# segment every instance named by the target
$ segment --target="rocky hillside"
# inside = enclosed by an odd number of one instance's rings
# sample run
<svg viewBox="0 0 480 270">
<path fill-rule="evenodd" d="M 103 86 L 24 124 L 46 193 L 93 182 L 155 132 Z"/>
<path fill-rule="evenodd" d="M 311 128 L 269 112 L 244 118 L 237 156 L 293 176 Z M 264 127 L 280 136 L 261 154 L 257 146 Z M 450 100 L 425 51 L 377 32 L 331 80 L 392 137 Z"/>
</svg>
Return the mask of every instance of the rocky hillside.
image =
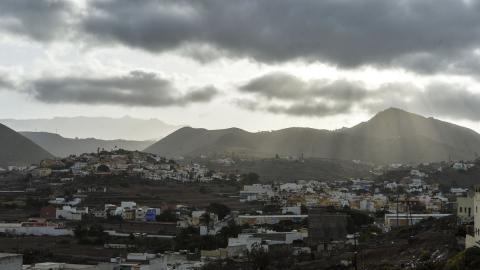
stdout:
<svg viewBox="0 0 480 270">
<path fill-rule="evenodd" d="M 51 154 L 30 140 L 18 133 L 4 125 L 0 124 L 0 167 L 3 167 L 13 165 L 29 165 L 38 162 L 43 159 L 53 157 Z"/>
</svg>

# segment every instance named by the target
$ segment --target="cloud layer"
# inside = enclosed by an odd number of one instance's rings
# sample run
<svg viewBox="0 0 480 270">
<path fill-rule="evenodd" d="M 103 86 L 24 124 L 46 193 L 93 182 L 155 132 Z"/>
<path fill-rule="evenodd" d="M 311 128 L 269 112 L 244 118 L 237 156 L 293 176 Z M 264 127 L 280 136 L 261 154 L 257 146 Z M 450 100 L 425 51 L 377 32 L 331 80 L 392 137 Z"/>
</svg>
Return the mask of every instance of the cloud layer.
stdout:
<svg viewBox="0 0 480 270">
<path fill-rule="evenodd" d="M 43 44 L 62 41 L 93 50 L 118 45 L 136 50 L 125 50 L 133 55 L 137 49 L 155 54 L 170 53 L 183 55 L 205 62 L 218 58 L 247 59 L 273 66 L 298 61 L 302 63 L 321 62 L 340 69 L 355 69 L 361 67 L 372 67 L 376 70 L 401 68 L 420 75 L 464 75 L 463 79 L 473 78 L 472 83 L 478 83 L 480 76 L 480 0 L 408 0 L 396 1 L 374 0 L 245 0 L 87 0 L 83 1 L 61 0 L 1 0 L 0 5 L 0 35 L 25 37 Z M 237 105 L 247 109 L 287 115 L 317 117 L 345 114 L 360 111 L 375 112 L 392 105 L 416 112 L 476 121 L 480 120 L 480 95 L 461 85 L 449 84 L 432 81 L 425 87 L 396 83 L 388 84 L 372 89 L 360 82 L 347 80 L 304 80 L 286 73 L 271 73 L 251 80 L 238 88 L 243 96 L 235 96 Z M 29 79 L 17 84 L 0 74 L 0 89 L 21 88 L 37 100 L 47 103 L 102 104 L 151 107 L 182 106 L 193 103 L 208 102 L 217 96 L 219 91 L 213 86 L 203 86 L 187 90 L 177 89 L 171 81 L 152 73 L 135 71 L 121 76 L 99 75 L 95 77 L 70 76 Z M 70 57 L 63 55 L 51 61 L 61 61 Z M 39 48 L 48 51 L 49 46 Z"/>
<path fill-rule="evenodd" d="M 476 121 L 480 121 L 480 94 L 469 91 L 462 85 L 434 82 L 422 88 L 410 84 L 394 83 L 382 85 L 376 88 L 369 88 L 360 82 L 344 80 L 329 81 L 319 80 L 307 81 L 286 73 L 271 73 L 253 79 L 239 87 L 239 91 L 252 97 L 237 100 L 236 104 L 244 109 L 266 111 L 273 113 L 297 116 L 320 117 L 351 113 L 357 111 L 363 111 L 374 113 L 389 107 L 397 107 L 419 113 Z"/>
<path fill-rule="evenodd" d="M 2 0 L 0 3 L 0 28 L 10 33 L 17 35 L 23 35 L 39 41 L 49 41 L 64 38 L 71 29 L 75 16 L 78 16 L 76 8 L 70 1 L 56 0 Z"/>
<path fill-rule="evenodd" d="M 213 99 L 218 93 L 217 89 L 211 86 L 194 89 L 186 93 L 182 94 L 179 90 L 175 88 L 171 82 L 158 76 L 154 73 L 149 73 L 141 71 L 133 71 L 128 74 L 123 76 L 118 76 L 95 78 L 74 77 L 46 78 L 37 79 L 27 83 L 29 91 L 37 100 L 48 103 L 67 103 L 90 104 L 106 104 L 130 106 L 162 107 L 173 106 L 182 106 L 193 103 L 203 102 L 207 102 Z"/>
<path fill-rule="evenodd" d="M 96 45 L 109 44 L 119 44 L 156 53 L 174 51 L 205 61 L 217 57 L 249 58 L 261 62 L 276 63 L 299 59 L 307 61 L 318 61 L 346 68 L 354 68 L 365 65 L 379 67 L 401 67 L 420 73 L 450 73 L 475 76 L 480 68 L 480 58 L 476 51 L 480 46 L 480 1 L 436 0 L 419 1 L 415 0 L 392 1 L 376 0 L 357 1 L 353 0 L 329 0 L 325 1 L 307 0 L 250 0 L 246 1 L 226 0 L 145 0 L 141 1 L 121 0 L 91 0 L 86 2 L 84 10 L 66 0 L 0 0 L 0 29 L 42 41 L 62 39 L 71 31 L 76 39 L 94 41 Z"/>
<path fill-rule="evenodd" d="M 216 53 L 232 57 L 246 57 L 265 62 L 280 62 L 298 59 L 309 61 L 321 61 L 347 68 L 352 68 L 364 65 L 385 66 L 398 66 L 426 73 L 445 71 L 457 73 L 471 73 L 479 67 L 479 58 L 474 52 L 480 41 L 480 1 L 435 0 L 419 1 L 414 0 L 396 1 L 371 0 L 363 1 L 348 0 L 336 1 L 300 0 L 296 1 L 284 0 L 239 1 L 231 0 L 182 0 L 178 1 L 158 0 L 133 1 L 127 0 L 93 1 L 83 25 L 85 31 L 100 40 L 114 42 L 155 52 L 161 52 L 198 44 L 207 45 L 217 49 Z"/>
</svg>

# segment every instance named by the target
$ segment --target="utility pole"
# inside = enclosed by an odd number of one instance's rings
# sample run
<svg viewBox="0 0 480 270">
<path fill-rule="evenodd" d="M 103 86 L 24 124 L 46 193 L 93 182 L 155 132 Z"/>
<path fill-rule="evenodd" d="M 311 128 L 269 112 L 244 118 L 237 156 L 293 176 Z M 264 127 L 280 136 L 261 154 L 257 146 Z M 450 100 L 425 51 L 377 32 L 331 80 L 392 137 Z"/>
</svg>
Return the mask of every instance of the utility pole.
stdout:
<svg viewBox="0 0 480 270">
<path fill-rule="evenodd" d="M 398 185 L 396 191 L 397 191 L 396 202 L 396 225 L 398 228 L 399 224 L 399 194 Z"/>
<path fill-rule="evenodd" d="M 409 216 L 411 225 L 413 225 L 412 209 L 410 208 L 416 203 L 414 202 L 409 201 L 409 209 L 408 207 L 409 212 Z"/>
<path fill-rule="evenodd" d="M 356 270 L 358 270 L 358 261 L 357 257 L 358 253 L 357 248 L 357 233 L 355 233 L 353 234 L 354 242 L 354 258 L 353 262 L 354 268 Z"/>
</svg>

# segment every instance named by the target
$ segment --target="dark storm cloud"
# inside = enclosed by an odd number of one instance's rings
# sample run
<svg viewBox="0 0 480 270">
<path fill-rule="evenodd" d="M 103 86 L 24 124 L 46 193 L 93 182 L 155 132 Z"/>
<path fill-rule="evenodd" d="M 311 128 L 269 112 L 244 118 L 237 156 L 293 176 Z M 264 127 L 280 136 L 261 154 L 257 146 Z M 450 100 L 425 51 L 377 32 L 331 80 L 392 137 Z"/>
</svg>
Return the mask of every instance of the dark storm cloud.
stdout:
<svg viewBox="0 0 480 270">
<path fill-rule="evenodd" d="M 63 38 L 67 33 L 70 22 L 75 14 L 74 7 L 71 2 L 62 0 L 0 0 L 0 28 L 13 34 L 26 36 L 39 41 L 49 41 L 58 38 Z"/>
<path fill-rule="evenodd" d="M 44 78 L 33 81 L 29 83 L 29 90 L 32 95 L 40 101 L 48 103 L 68 103 L 91 104 L 106 104 L 132 106 L 145 106 L 149 107 L 174 106 L 181 106 L 193 103 L 210 101 L 218 94 L 218 90 L 211 86 L 192 90 L 184 94 L 182 94 L 173 86 L 171 82 L 158 76 L 154 73 L 149 73 L 141 71 L 132 71 L 128 75 L 115 77 L 92 78 L 74 77 L 50 78 Z"/>
<path fill-rule="evenodd" d="M 160 52 L 187 47 L 189 54 L 201 58 L 201 51 L 207 51 L 209 60 L 215 53 L 231 57 L 247 57 L 266 62 L 279 62 L 297 59 L 328 62 L 342 67 L 353 68 L 364 65 L 387 66 L 402 66 L 421 72 L 430 73 L 444 70 L 457 73 L 471 73 L 478 68 L 479 57 L 473 55 L 473 49 L 477 48 L 480 41 L 480 1 L 438 0 L 413 0 L 395 1 L 373 0 L 360 1 L 354 0 L 329 0 L 325 1 L 309 0 L 250 0 L 246 1 L 228 0 L 146 0 L 142 1 L 120 0 L 93 0 L 83 24 L 83 30 L 102 41 L 115 42 L 155 52 Z M 194 52 L 195 43 L 201 50 Z M 214 49 L 205 50 L 206 46 Z"/>
<path fill-rule="evenodd" d="M 389 107 L 397 107 L 414 112 L 451 118 L 476 121 L 480 120 L 480 94 L 468 90 L 462 85 L 439 82 L 434 82 L 422 88 L 406 83 L 396 83 L 384 84 L 376 88 L 369 88 L 359 82 L 342 80 L 328 82 L 317 80 L 307 81 L 286 73 L 270 73 L 254 79 L 239 87 L 240 92 L 254 97 L 235 100 L 235 104 L 242 108 L 253 111 L 266 111 L 271 113 L 311 117 L 321 117 L 351 113 L 356 110 L 374 113 Z"/>
<path fill-rule="evenodd" d="M 374 66 L 378 68 L 399 67 L 423 74 L 440 73 L 478 76 L 480 69 L 480 56 L 474 52 L 480 42 L 480 1 L 444 0 L 408 0 L 396 1 L 374 0 L 294 0 L 141 0 L 87 0 L 85 11 L 69 0 L 1 0 L 0 5 L 0 28 L 14 34 L 24 35 L 40 41 L 70 38 L 74 41 L 94 41 L 91 45 L 120 44 L 157 53 L 175 51 L 205 62 L 220 57 L 253 59 L 260 62 L 275 63 L 297 60 L 324 62 L 344 68 L 356 68 L 362 66 Z"/>
</svg>

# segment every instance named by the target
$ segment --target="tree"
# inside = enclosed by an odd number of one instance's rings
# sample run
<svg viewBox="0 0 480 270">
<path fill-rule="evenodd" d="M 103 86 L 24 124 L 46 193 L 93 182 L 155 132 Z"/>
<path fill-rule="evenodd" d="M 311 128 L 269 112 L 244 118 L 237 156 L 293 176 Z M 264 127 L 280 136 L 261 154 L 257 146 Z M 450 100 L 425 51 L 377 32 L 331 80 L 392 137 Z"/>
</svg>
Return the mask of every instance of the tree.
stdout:
<svg viewBox="0 0 480 270">
<path fill-rule="evenodd" d="M 104 232 L 104 227 L 99 224 L 94 224 L 90 226 L 86 226 L 79 224 L 74 230 L 74 234 L 81 244 L 104 244 L 108 239 L 108 234 Z"/>
<path fill-rule="evenodd" d="M 281 212 L 281 206 L 277 204 L 267 204 L 263 206 L 262 211 L 265 213 L 271 214 L 273 213 L 277 213 Z"/>
<path fill-rule="evenodd" d="M 162 211 L 162 213 L 160 215 L 156 216 L 156 221 L 169 222 L 176 222 L 177 220 L 176 214 L 170 209 L 166 209 L 168 210 Z"/>
<path fill-rule="evenodd" d="M 190 227 L 182 229 L 181 229 L 179 233 L 176 235 L 175 240 L 175 248 L 178 250 L 188 250 L 193 251 L 197 250 L 202 247 L 201 246 L 201 237 L 197 228 Z"/>
<path fill-rule="evenodd" d="M 99 165 L 97 168 L 97 172 L 104 173 L 110 172 L 110 168 L 106 165 L 102 164 L 103 165 Z"/>
<path fill-rule="evenodd" d="M 248 225 L 244 225 L 243 227 L 236 224 L 235 222 L 231 221 L 228 225 L 228 226 L 222 228 L 220 231 L 219 235 L 227 239 L 231 237 L 236 237 L 242 232 L 242 228 L 243 230 L 246 226 L 248 229 Z"/>
<path fill-rule="evenodd" d="M 207 212 L 214 213 L 217 215 L 218 215 L 219 219 L 221 220 L 230 214 L 231 210 L 229 207 L 223 204 L 219 203 L 211 203 L 207 208 Z"/>
<path fill-rule="evenodd" d="M 220 270 L 231 269 L 229 270 L 239 269 L 234 261 L 230 259 L 225 259 L 227 260 L 213 261 L 209 262 L 202 267 L 201 269 L 204 270 Z"/>
<path fill-rule="evenodd" d="M 254 269 L 259 270 L 265 270 L 271 263 L 271 258 L 269 253 L 260 245 L 253 246 L 251 252 L 249 252 L 249 259 L 254 266 Z"/>
<path fill-rule="evenodd" d="M 243 174 L 241 177 L 241 181 L 243 185 L 249 185 L 259 183 L 259 178 L 260 178 L 258 174 L 253 172 L 251 172 L 247 174 Z"/>
<path fill-rule="evenodd" d="M 465 269 L 479 269 L 480 267 L 480 248 L 476 247 L 473 247 L 466 250 L 465 251 L 465 265 L 468 267 Z"/>
<path fill-rule="evenodd" d="M 88 229 L 87 229 L 81 225 L 77 225 L 77 227 L 73 230 L 74 232 L 74 236 L 79 239 L 86 237 L 88 234 Z"/>
<path fill-rule="evenodd" d="M 211 221 L 211 217 L 209 212 L 204 212 L 206 213 L 202 214 L 201 219 L 202 220 L 204 225 L 209 226 Z"/>
</svg>

